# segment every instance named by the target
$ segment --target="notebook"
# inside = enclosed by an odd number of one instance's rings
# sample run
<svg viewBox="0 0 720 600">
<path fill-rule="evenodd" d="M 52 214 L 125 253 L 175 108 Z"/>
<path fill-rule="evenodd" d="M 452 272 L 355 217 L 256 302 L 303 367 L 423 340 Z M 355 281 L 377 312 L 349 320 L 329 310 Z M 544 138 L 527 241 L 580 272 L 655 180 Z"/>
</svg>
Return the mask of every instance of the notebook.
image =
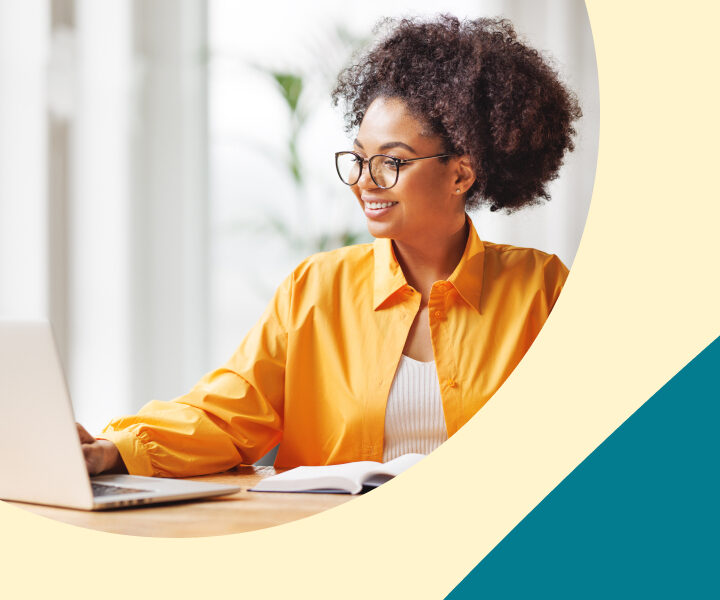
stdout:
<svg viewBox="0 0 720 600">
<path fill-rule="evenodd" d="M 194 481 L 126 475 L 104 475 L 89 477 L 77 431 L 71 403 L 50 325 L 47 321 L 0 320 L 0 499 L 58 506 L 88 510 L 95 510 L 209 497 L 240 492 L 240 487 Z"/>
</svg>

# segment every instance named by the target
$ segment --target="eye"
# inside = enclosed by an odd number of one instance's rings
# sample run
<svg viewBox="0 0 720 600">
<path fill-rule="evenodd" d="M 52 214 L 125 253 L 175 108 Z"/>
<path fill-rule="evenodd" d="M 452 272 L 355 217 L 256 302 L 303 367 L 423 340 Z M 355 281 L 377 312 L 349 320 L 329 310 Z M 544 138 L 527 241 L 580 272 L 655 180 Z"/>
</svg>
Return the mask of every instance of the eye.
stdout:
<svg viewBox="0 0 720 600">
<path fill-rule="evenodd" d="M 382 165 L 383 167 L 394 170 L 396 167 L 398 168 L 402 166 L 402 159 L 395 157 L 389 156 L 384 159 Z"/>
</svg>

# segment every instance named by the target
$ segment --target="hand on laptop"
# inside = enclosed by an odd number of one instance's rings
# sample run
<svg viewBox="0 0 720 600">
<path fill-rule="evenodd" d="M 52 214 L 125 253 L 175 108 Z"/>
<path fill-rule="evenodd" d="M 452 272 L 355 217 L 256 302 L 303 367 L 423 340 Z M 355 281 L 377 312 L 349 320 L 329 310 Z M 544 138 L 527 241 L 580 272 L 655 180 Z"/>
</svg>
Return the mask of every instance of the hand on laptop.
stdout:
<svg viewBox="0 0 720 600">
<path fill-rule="evenodd" d="M 87 469 L 90 475 L 96 475 L 102 473 L 127 473 L 127 470 L 118 450 L 114 444 L 108 440 L 98 439 L 94 438 L 81 424 L 76 423 L 78 433 L 81 443 Z"/>
</svg>

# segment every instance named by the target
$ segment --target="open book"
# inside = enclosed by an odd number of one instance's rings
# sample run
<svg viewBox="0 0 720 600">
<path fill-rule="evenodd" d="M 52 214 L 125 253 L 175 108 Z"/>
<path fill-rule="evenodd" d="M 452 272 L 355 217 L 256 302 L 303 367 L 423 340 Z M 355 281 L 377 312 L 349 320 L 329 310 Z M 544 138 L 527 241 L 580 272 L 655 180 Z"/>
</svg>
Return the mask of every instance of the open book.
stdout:
<svg viewBox="0 0 720 600">
<path fill-rule="evenodd" d="M 424 458 L 423 454 L 405 454 L 386 463 L 370 461 L 364 461 L 333 465 L 321 466 L 301 466 L 261 480 L 256 486 L 248 491 L 265 492 L 314 492 L 359 494 L 364 487 L 369 488 L 376 487 L 398 475 Z"/>
</svg>

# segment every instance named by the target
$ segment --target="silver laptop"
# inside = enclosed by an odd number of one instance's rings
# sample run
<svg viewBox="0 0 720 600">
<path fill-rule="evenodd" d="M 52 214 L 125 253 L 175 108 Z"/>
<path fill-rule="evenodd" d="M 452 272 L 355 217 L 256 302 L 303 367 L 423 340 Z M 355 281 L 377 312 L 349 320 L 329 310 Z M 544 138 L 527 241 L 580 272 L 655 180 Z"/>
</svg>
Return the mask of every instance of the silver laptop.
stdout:
<svg viewBox="0 0 720 600">
<path fill-rule="evenodd" d="M 183 480 L 125 475 L 104 475 L 89 477 L 77 432 L 70 399 L 49 323 L 45 321 L 17 321 L 0 320 L 0 499 L 92 510 L 191 499 L 230 494 L 240 491 L 241 487 Z"/>
</svg>

